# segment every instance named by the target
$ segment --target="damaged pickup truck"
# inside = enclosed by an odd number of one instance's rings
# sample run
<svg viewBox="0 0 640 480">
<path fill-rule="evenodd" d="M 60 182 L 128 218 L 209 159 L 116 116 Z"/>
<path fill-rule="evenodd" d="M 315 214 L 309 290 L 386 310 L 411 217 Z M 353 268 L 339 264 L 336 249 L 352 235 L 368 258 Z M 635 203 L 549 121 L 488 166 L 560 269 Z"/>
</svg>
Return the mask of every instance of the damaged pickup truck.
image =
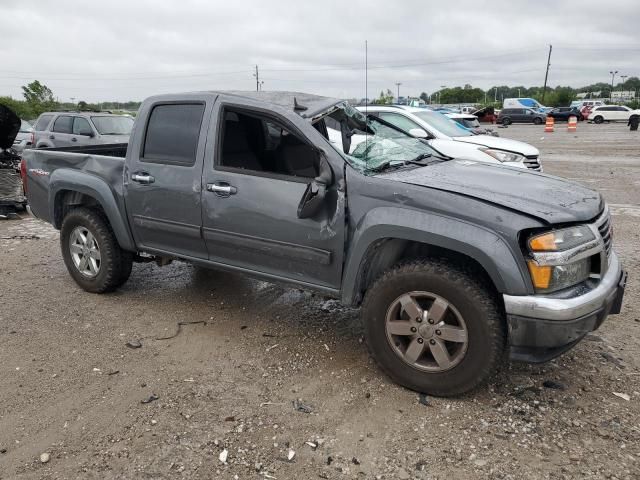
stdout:
<svg viewBox="0 0 640 480">
<path fill-rule="evenodd" d="M 608 315 L 620 312 L 626 278 L 613 247 L 609 209 L 599 194 L 580 185 L 532 171 L 444 157 L 420 139 L 412 137 L 382 119 L 368 118 L 341 100 L 296 93 L 205 92 L 151 97 L 142 104 L 128 145 L 31 150 L 24 154 L 27 193 L 33 214 L 61 230 L 61 254 L 72 278 L 87 292 L 111 292 L 128 280 L 133 263 L 155 255 L 160 263 L 176 258 L 206 267 L 243 273 L 270 281 L 287 283 L 340 299 L 345 305 L 360 306 L 368 347 L 382 369 L 397 383 L 416 390 L 446 397 L 469 391 L 488 378 L 508 353 L 514 359 L 536 362 L 548 360 L 566 351 L 599 326 Z M 342 148 L 336 148 L 328 139 L 327 124 L 340 125 Z M 351 149 L 352 135 L 365 135 L 367 139 Z"/>
</svg>

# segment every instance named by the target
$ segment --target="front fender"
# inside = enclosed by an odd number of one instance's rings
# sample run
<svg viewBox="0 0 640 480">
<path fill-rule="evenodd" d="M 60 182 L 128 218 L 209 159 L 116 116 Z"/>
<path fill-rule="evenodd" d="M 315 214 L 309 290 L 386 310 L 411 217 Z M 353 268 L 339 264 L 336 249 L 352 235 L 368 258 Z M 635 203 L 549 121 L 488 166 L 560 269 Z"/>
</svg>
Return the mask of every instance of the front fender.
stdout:
<svg viewBox="0 0 640 480">
<path fill-rule="evenodd" d="M 383 239 L 400 239 L 424 243 L 461 253 L 475 259 L 484 269 L 490 277 L 499 292 L 514 295 L 524 295 L 530 293 L 525 261 L 517 261 L 520 251 L 513 251 L 507 242 L 495 232 L 464 220 L 456 219 L 429 212 L 421 212 L 392 207 L 383 207 L 371 210 L 360 222 L 353 236 L 352 247 L 347 257 L 343 278 L 342 301 L 346 304 L 353 304 L 358 296 L 358 281 L 368 249 L 375 243 Z"/>
<path fill-rule="evenodd" d="M 55 216 L 59 201 L 59 194 L 64 191 L 78 192 L 93 198 L 100 204 L 108 219 L 120 246 L 126 250 L 135 251 L 136 247 L 127 223 L 125 213 L 119 208 L 113 192 L 107 182 L 100 178 L 82 171 L 67 169 L 57 169 L 51 175 L 49 186 L 49 213 L 51 221 L 55 228 L 60 229 L 62 220 Z"/>
</svg>

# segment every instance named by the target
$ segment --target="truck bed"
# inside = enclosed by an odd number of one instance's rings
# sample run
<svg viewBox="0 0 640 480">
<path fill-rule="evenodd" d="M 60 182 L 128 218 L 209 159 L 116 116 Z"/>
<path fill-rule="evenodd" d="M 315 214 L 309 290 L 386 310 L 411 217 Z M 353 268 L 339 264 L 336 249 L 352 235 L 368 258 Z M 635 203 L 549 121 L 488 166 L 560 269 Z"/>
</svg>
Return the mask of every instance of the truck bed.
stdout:
<svg viewBox="0 0 640 480">
<path fill-rule="evenodd" d="M 49 196 L 51 181 L 58 182 L 75 172 L 89 176 L 85 182 L 80 176 L 74 180 L 84 184 L 92 177 L 98 177 L 111 190 L 111 194 L 123 212 L 123 174 L 125 163 L 127 144 L 106 144 L 104 145 L 57 148 L 31 149 L 25 150 L 23 157 L 26 163 L 27 173 L 27 185 L 29 201 L 33 213 L 38 217 L 48 222 L 53 223 L 51 203 L 54 199 Z"/>
</svg>

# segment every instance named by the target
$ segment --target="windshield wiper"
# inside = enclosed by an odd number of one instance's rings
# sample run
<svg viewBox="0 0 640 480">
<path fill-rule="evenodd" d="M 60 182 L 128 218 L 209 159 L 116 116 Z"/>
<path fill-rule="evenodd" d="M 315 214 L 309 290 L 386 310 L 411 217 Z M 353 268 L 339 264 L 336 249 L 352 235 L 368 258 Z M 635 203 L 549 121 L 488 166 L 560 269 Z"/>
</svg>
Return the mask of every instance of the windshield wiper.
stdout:
<svg viewBox="0 0 640 480">
<path fill-rule="evenodd" d="M 398 168 L 403 167 L 408 165 L 425 166 L 429 165 L 431 162 L 423 162 L 422 160 L 432 157 L 432 154 L 428 153 L 423 153 L 412 159 L 408 160 L 389 160 L 374 168 L 369 169 L 369 171 L 374 172 L 380 172 L 392 168 Z"/>
</svg>

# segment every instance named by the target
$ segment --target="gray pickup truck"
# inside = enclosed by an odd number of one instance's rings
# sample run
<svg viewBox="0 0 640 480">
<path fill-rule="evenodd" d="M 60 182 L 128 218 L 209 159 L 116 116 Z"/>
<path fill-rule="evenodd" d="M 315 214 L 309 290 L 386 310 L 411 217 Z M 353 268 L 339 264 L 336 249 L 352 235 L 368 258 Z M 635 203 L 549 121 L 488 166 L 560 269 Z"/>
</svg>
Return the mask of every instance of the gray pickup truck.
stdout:
<svg viewBox="0 0 640 480">
<path fill-rule="evenodd" d="M 27 172 L 26 189 L 32 213 L 61 230 L 61 254 L 72 278 L 87 292 L 111 292 L 128 280 L 133 263 L 155 257 L 160 265 L 175 259 L 289 284 L 340 299 L 345 305 L 360 306 L 369 350 L 384 371 L 398 383 L 415 390 L 443 396 L 462 394 L 486 380 L 508 353 L 514 359 L 534 362 L 545 361 L 567 351 L 609 316 L 620 312 L 626 276 L 613 249 L 609 209 L 599 194 L 580 185 L 540 173 L 443 156 L 420 139 L 413 138 L 386 121 L 366 116 L 342 100 L 297 93 L 206 92 L 157 96 L 144 101 L 128 144 L 26 151 L 22 168 Z M 328 141 L 327 124 L 340 126 L 342 149 Z M 367 135 L 367 139 L 351 149 L 352 135 Z"/>
</svg>

